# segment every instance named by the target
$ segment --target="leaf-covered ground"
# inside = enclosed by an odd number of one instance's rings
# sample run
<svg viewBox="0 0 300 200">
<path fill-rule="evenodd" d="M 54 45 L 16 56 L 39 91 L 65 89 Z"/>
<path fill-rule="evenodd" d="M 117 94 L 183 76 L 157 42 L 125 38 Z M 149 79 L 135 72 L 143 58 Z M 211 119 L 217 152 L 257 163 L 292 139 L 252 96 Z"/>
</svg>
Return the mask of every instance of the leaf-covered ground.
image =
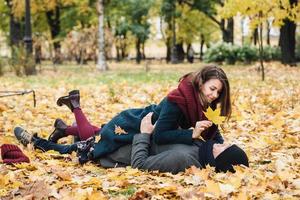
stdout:
<svg viewBox="0 0 300 200">
<path fill-rule="evenodd" d="M 0 144 L 9 143 L 18 144 L 30 158 L 31 164 L 7 165 L 0 163 L 0 199 L 113 199 L 189 199 L 210 198 L 251 199 L 255 198 L 264 199 L 300 199 L 300 193 L 300 87 L 299 83 L 300 68 L 293 68 L 282 66 L 276 63 L 267 64 L 266 81 L 262 82 L 256 66 L 225 67 L 232 87 L 233 115 L 230 121 L 224 126 L 223 133 L 226 140 L 237 144 L 245 148 L 250 160 L 250 169 L 236 168 L 237 173 L 217 174 L 210 168 L 202 170 L 193 167 L 182 173 L 174 175 L 168 173 L 148 172 L 127 168 L 104 169 L 100 166 L 90 163 L 83 166 L 79 165 L 75 155 L 60 155 L 54 152 L 43 153 L 38 151 L 34 151 L 31 146 L 23 148 L 13 136 L 13 128 L 17 125 L 23 126 L 31 132 L 36 132 L 42 137 L 47 137 L 52 130 L 55 118 L 61 118 L 71 124 L 74 120 L 72 113 L 65 107 L 57 107 L 55 103 L 57 98 L 76 88 L 81 90 L 81 102 L 82 108 L 92 123 L 98 125 L 106 122 L 120 111 L 127 108 L 140 107 L 153 103 L 157 103 L 172 89 L 176 87 L 178 78 L 185 73 L 197 69 L 198 65 L 165 66 L 151 65 L 151 70 L 147 73 L 141 68 L 124 64 L 123 68 L 117 70 L 114 64 L 110 72 L 98 74 L 90 67 L 68 67 L 58 68 L 56 72 L 49 67 L 44 69 L 38 76 L 23 78 L 18 78 L 10 74 L 0 78 L 0 91 L 34 89 L 36 93 L 37 107 L 33 107 L 33 97 L 29 94 L 23 96 L 0 98 Z M 65 138 L 61 143 L 69 143 L 73 139 Z"/>
</svg>

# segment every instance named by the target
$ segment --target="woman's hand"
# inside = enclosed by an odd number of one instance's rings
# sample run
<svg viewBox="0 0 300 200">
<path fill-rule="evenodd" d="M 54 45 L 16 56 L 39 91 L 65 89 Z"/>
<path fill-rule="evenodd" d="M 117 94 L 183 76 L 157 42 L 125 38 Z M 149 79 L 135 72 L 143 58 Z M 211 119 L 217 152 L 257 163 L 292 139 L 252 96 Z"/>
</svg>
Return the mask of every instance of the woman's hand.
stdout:
<svg viewBox="0 0 300 200">
<path fill-rule="evenodd" d="M 142 133 L 152 134 L 153 131 L 155 126 L 153 125 L 152 124 L 151 120 L 153 112 L 148 113 L 141 121 L 140 130 L 141 134 Z"/>
<path fill-rule="evenodd" d="M 212 126 L 212 122 L 207 120 L 202 120 L 204 121 L 198 121 L 196 124 L 194 129 L 193 130 L 192 138 L 195 139 L 197 139 L 201 137 L 201 133 L 205 130 L 211 126 Z"/>
</svg>

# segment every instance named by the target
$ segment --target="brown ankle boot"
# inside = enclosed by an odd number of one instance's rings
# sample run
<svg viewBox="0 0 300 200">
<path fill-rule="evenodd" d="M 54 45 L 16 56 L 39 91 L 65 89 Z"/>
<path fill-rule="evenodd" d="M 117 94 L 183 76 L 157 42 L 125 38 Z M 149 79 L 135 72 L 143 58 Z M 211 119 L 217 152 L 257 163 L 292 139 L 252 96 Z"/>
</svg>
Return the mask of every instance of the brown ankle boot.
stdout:
<svg viewBox="0 0 300 200">
<path fill-rule="evenodd" d="M 66 136 L 65 133 L 66 128 L 67 130 L 67 126 L 66 124 L 63 120 L 59 119 L 56 119 L 54 125 L 55 129 L 54 130 L 50 135 L 48 139 L 48 141 L 50 141 L 56 143 L 57 143 L 57 141 L 61 138 L 65 137 Z"/>
<path fill-rule="evenodd" d="M 69 92 L 69 95 L 61 97 L 57 100 L 57 105 L 60 106 L 65 105 L 69 107 L 72 113 L 75 108 L 80 108 L 80 97 L 79 90 L 74 90 Z"/>
</svg>

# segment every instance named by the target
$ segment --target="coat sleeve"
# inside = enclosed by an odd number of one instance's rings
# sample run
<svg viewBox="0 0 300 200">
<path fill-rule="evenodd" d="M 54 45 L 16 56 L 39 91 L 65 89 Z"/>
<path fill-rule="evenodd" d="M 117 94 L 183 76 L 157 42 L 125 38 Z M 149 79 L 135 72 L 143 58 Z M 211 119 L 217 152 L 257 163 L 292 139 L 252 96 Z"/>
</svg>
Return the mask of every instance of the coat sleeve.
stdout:
<svg viewBox="0 0 300 200">
<path fill-rule="evenodd" d="M 223 144 L 224 142 L 224 140 L 218 128 L 216 131 L 215 137 L 212 139 L 214 140 L 218 143 Z"/>
<path fill-rule="evenodd" d="M 186 144 L 192 144 L 192 130 L 190 129 L 178 129 L 179 127 L 179 120 L 182 120 L 183 118 L 182 116 L 183 114 L 177 104 L 170 102 L 166 99 L 165 99 L 162 105 L 162 107 L 157 121 L 156 122 L 154 131 L 153 136 L 154 142 L 157 144 L 181 143 Z"/>
<path fill-rule="evenodd" d="M 175 150 L 167 150 L 155 155 L 149 155 L 150 143 L 150 135 L 146 133 L 142 133 L 140 134 L 136 134 L 133 139 L 131 157 L 131 167 L 135 168 L 147 170 L 157 170 L 161 172 L 166 172 L 177 173 L 184 170 L 189 167 L 193 165 L 197 167 L 201 167 L 201 166 L 198 160 L 187 152 Z"/>
</svg>

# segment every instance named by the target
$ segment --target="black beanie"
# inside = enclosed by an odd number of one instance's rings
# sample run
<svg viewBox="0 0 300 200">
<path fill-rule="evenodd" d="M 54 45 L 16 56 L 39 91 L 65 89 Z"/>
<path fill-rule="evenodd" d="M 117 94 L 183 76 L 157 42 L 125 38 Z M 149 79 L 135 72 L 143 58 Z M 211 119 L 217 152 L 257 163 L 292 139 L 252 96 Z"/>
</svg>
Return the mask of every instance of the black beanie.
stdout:
<svg viewBox="0 0 300 200">
<path fill-rule="evenodd" d="M 215 160 L 216 164 L 216 171 L 219 172 L 224 172 L 228 171 L 235 172 L 233 165 L 244 165 L 248 167 L 249 167 L 248 158 L 245 152 L 240 148 L 236 145 L 233 145 L 228 148 L 224 150 L 221 154 L 219 154 Z"/>
</svg>

